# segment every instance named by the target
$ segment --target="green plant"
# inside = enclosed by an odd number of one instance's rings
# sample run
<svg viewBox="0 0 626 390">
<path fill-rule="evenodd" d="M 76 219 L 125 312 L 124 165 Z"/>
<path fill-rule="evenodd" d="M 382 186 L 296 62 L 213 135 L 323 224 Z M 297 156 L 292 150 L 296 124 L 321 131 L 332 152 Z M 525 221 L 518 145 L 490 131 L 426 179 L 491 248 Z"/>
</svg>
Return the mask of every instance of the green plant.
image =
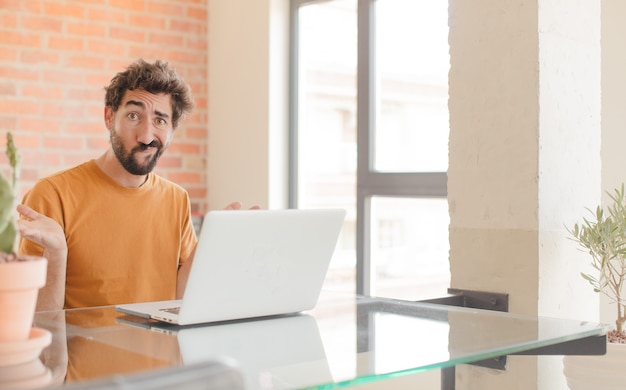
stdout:
<svg viewBox="0 0 626 390">
<path fill-rule="evenodd" d="M 582 277 L 592 285 L 595 291 L 603 294 L 610 298 L 617 306 L 616 329 L 618 339 L 624 339 L 623 325 L 626 320 L 626 308 L 622 292 L 626 276 L 626 202 L 624 184 L 622 183 L 621 188 L 614 189 L 613 193 L 607 192 L 612 202 L 604 209 L 599 205 L 594 212 L 589 210 L 595 218 L 591 219 L 584 218 L 581 224 L 576 223 L 572 229 L 567 229 L 573 239 L 589 253 L 592 259 L 591 264 L 597 272 L 597 276 L 586 273 L 581 273 Z"/>
<path fill-rule="evenodd" d="M 7 132 L 7 147 L 6 152 L 12 171 L 11 180 L 8 179 L 4 173 L 0 171 L 0 252 L 11 254 L 15 252 L 18 234 L 15 212 L 16 199 L 17 195 L 17 187 L 20 171 L 20 158 L 11 133 Z"/>
</svg>

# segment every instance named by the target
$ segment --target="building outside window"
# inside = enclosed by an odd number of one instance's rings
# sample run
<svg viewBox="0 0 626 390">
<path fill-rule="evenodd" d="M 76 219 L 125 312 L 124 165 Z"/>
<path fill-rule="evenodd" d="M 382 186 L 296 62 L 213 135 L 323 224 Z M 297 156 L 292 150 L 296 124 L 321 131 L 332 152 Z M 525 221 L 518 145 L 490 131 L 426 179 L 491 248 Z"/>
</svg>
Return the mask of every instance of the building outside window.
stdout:
<svg viewBox="0 0 626 390">
<path fill-rule="evenodd" d="M 295 0 L 293 4 L 292 59 L 293 63 L 292 158 L 292 206 L 300 208 L 345 208 L 348 214 L 328 275 L 325 289 L 348 290 L 373 295 L 412 299 L 445 294 L 450 282 L 448 259 L 448 229 L 449 221 L 446 187 L 449 124 L 447 107 L 449 58 L 448 49 L 447 2 L 420 0 L 341 0 L 319 1 Z"/>
</svg>

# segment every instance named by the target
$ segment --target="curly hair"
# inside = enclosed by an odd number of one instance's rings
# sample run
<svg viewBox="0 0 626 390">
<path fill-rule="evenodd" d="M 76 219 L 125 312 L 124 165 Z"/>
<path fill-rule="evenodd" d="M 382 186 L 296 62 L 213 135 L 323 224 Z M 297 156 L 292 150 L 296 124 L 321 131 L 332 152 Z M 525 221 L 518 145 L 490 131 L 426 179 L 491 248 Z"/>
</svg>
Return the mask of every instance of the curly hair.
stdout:
<svg viewBox="0 0 626 390">
<path fill-rule="evenodd" d="M 141 89 L 154 94 L 163 93 L 171 95 L 172 107 L 172 125 L 175 130 L 181 118 L 190 113 L 194 105 L 189 86 L 176 72 L 167 62 L 156 60 L 153 64 L 149 63 L 142 59 L 128 66 L 124 72 L 117 73 L 111 80 L 109 86 L 105 87 L 105 105 L 111 107 L 115 113 L 118 109 L 127 90 L 132 90 Z"/>
</svg>

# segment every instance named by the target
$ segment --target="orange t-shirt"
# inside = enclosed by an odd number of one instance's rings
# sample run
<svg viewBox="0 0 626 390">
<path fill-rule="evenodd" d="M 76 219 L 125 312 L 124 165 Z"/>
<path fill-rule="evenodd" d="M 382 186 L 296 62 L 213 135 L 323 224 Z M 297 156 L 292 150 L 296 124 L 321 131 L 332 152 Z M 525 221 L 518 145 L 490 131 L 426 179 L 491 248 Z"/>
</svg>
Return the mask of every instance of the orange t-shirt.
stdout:
<svg viewBox="0 0 626 390">
<path fill-rule="evenodd" d="M 175 299 L 177 268 L 191 256 L 197 242 L 191 218 L 189 196 L 183 188 L 153 173 L 149 174 L 145 183 L 140 188 L 129 188 L 121 186 L 110 178 L 92 160 L 76 167 L 63 171 L 41 180 L 26 194 L 23 203 L 57 221 L 64 230 L 68 247 L 65 300 L 65 308 L 72 308 L 149 301 Z M 20 252 L 41 255 L 43 251 L 41 247 L 23 238 L 20 243 Z"/>
</svg>

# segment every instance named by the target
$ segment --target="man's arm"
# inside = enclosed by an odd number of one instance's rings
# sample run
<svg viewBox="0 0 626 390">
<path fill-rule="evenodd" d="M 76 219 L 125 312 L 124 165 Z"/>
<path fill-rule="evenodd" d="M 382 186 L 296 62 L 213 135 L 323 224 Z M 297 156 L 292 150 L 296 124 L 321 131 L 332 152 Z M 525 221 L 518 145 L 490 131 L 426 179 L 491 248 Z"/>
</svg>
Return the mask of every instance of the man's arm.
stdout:
<svg viewBox="0 0 626 390">
<path fill-rule="evenodd" d="M 29 240 L 43 248 L 43 256 L 47 259 L 48 263 L 47 268 L 47 276 L 46 285 L 39 292 L 36 311 L 63 309 L 65 294 L 65 284 L 67 260 L 67 245 L 64 232 L 62 228 L 56 221 L 37 212 L 27 206 L 21 204 L 17 206 L 17 210 L 22 217 L 18 221 L 19 230 L 22 238 Z"/>
<path fill-rule="evenodd" d="M 188 279 L 191 266 L 195 252 L 195 247 L 193 252 L 187 261 L 186 261 L 179 267 L 177 275 L 176 295 L 176 299 L 182 299 Z"/>
</svg>

